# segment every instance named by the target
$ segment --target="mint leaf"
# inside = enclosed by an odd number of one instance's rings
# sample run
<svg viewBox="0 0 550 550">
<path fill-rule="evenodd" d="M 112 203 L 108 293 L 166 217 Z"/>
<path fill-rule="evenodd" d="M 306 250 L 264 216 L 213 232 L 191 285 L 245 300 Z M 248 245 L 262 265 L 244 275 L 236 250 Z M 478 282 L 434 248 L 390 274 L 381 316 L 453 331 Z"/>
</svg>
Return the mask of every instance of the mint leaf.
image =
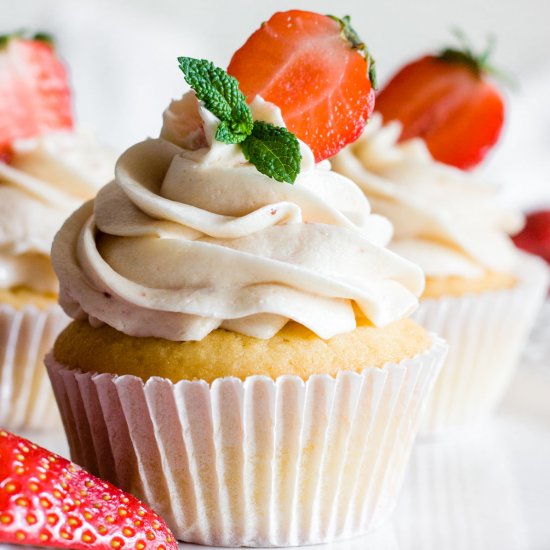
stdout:
<svg viewBox="0 0 550 550">
<path fill-rule="evenodd" d="M 222 69 L 215 66 L 212 62 L 202 59 L 197 59 L 186 57 L 179 57 L 178 62 L 186 81 L 192 88 L 208 110 L 214 114 L 221 122 L 215 137 L 218 141 L 235 144 L 243 141 L 251 133 L 253 126 L 253 119 L 244 95 L 239 89 L 237 80 L 229 75 Z"/>
<path fill-rule="evenodd" d="M 278 127 L 266 122 L 256 121 L 253 126 L 252 133 L 241 144 L 245 158 L 255 166 L 262 173 L 280 182 L 294 183 L 300 170 L 301 154 L 298 140 L 295 135 L 289 132 L 286 128 Z"/>
</svg>

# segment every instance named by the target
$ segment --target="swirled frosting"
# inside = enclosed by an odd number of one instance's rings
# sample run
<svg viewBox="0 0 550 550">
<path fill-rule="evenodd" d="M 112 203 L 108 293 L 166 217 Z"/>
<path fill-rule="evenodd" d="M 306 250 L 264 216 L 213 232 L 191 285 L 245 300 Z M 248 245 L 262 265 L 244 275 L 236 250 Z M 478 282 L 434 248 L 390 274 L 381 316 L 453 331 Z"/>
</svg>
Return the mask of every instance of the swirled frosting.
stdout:
<svg viewBox="0 0 550 550">
<path fill-rule="evenodd" d="M 395 229 L 394 239 L 390 248 L 421 266 L 428 277 L 452 276 L 479 277 L 487 271 L 512 272 L 519 257 L 509 237 L 523 226 L 523 217 L 517 212 L 511 212 L 498 203 L 497 189 L 474 175 L 437 162 L 432 158 L 421 138 L 398 143 L 401 127 L 397 121 L 383 126 L 381 117 L 375 114 L 358 140 L 340 152 L 332 161 L 333 169 L 355 181 L 368 197 L 374 211 L 390 219 Z"/>
<path fill-rule="evenodd" d="M 218 327 L 260 338 L 270 338 L 291 319 L 306 326 L 324 339 L 356 328 L 356 314 L 365 316 L 378 326 L 412 313 L 424 283 L 421 269 L 384 248 L 393 233 L 389 221 L 370 212 L 369 203 L 359 188 L 346 178 L 331 171 L 328 162 L 316 166 L 310 149 L 301 143 L 301 171 L 294 185 L 278 182 L 262 174 L 245 159 L 239 147 L 216 142 L 213 137 L 219 122 L 197 99 L 191 91 L 165 111 L 161 139 L 149 139 L 130 148 L 120 157 L 115 170 L 116 179 L 69 219 L 56 238 L 53 248 L 53 263 L 61 283 L 60 302 L 68 314 L 76 318 L 88 317 L 92 324 L 105 323 L 131 336 L 154 336 L 176 341 L 199 340 Z M 258 98 L 251 107 L 255 119 L 283 125 L 279 109 Z"/>
<path fill-rule="evenodd" d="M 50 249 L 55 234 L 68 215 L 85 200 L 94 195 L 99 187 L 111 179 L 114 160 L 108 152 L 100 148 L 87 137 L 68 132 L 59 132 L 37 138 L 16 141 L 12 146 L 14 155 L 10 164 L 0 163 L 0 288 L 28 287 L 39 292 L 56 292 L 58 287 L 57 279 L 50 262 Z"/>
</svg>

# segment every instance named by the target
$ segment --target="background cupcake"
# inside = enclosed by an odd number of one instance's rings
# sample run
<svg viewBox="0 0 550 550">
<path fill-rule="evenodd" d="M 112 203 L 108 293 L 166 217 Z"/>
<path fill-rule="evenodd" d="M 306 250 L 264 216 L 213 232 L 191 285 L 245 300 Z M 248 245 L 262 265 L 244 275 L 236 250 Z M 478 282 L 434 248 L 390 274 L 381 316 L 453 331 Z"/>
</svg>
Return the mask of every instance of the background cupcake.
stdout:
<svg viewBox="0 0 550 550">
<path fill-rule="evenodd" d="M 208 62 L 181 57 L 180 65 L 193 90 L 166 111 L 160 139 L 144 141 L 125 152 L 117 163 L 115 181 L 69 218 L 56 238 L 52 258 L 61 283 L 61 305 L 76 319 L 59 337 L 47 363 L 74 459 L 146 499 L 167 521 L 179 539 L 203 544 L 264 546 L 305 544 L 347 538 L 373 528 L 386 518 L 394 506 L 422 407 L 446 352 L 443 342 L 406 318 L 414 309 L 423 286 L 421 269 L 386 249 L 392 227 L 382 217 L 371 215 L 367 199 L 355 184 L 331 171 L 327 163 L 315 164 L 313 150 L 285 129 L 280 109 L 256 96 L 248 109 L 235 81 Z M 271 89 L 280 90 L 301 71 L 313 94 L 334 81 L 314 69 L 330 60 L 335 71 L 357 64 L 356 85 L 370 91 L 367 69 L 371 59 L 348 45 L 349 23 L 308 12 L 277 13 L 238 51 L 231 64 L 250 88 L 259 69 L 255 55 L 263 48 L 303 52 L 303 56 L 281 55 L 287 75 L 266 63 L 262 77 L 272 74 Z M 335 145 L 323 124 L 344 132 L 362 126 L 372 106 L 367 103 L 354 113 L 356 125 L 338 124 L 343 110 L 335 110 L 334 119 L 309 119 L 319 161 Z M 304 86 L 287 106 L 320 107 Z M 337 98 L 345 97 L 348 81 L 339 89 L 327 88 Z M 221 95 L 231 108 L 225 111 L 210 99 Z"/>
<path fill-rule="evenodd" d="M 404 119 L 404 125 L 396 121 L 382 125 L 381 115 L 375 116 L 359 140 L 333 158 L 333 168 L 354 180 L 368 196 L 374 211 L 388 217 L 396 227 L 391 249 L 421 266 L 426 274 L 426 286 L 416 318 L 422 325 L 443 335 L 450 344 L 450 353 L 427 410 L 424 430 L 428 433 L 438 432 L 480 419 L 496 406 L 511 378 L 514 366 L 543 299 L 548 282 L 547 268 L 537 258 L 519 253 L 508 236 L 522 228 L 523 216 L 499 204 L 496 188 L 464 170 L 478 163 L 498 138 L 504 114 L 502 101 L 497 91 L 482 76 L 486 68 L 470 51 L 446 50 L 438 57 L 426 57 L 405 66 L 380 94 L 381 111 L 390 119 Z M 424 84 L 409 95 L 413 83 L 422 77 Z M 483 118 L 475 117 L 478 108 Z"/>
<path fill-rule="evenodd" d="M 12 428 L 47 428 L 55 422 L 57 413 L 43 364 L 43 357 L 67 319 L 57 304 L 58 283 L 49 258 L 52 238 L 69 212 L 95 193 L 96 189 L 109 179 L 112 166 L 110 155 L 100 149 L 88 138 L 74 133 L 68 85 L 65 69 L 56 57 L 49 37 L 38 35 L 34 37 L 12 35 L 0 37 L 0 240 L 0 424 Z"/>
</svg>

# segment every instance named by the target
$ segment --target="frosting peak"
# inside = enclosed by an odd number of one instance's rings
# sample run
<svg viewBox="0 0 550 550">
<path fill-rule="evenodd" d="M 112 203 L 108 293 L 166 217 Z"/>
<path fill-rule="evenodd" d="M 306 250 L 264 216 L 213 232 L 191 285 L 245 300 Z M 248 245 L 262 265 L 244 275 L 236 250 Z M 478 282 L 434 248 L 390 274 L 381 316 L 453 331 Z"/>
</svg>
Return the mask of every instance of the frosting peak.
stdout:
<svg viewBox="0 0 550 550">
<path fill-rule="evenodd" d="M 172 103 L 165 113 L 161 138 L 144 141 L 128 149 L 117 162 L 115 181 L 103 188 L 95 200 L 77 211 L 58 234 L 53 249 L 54 266 L 61 281 L 61 303 L 70 316 L 87 316 L 93 324 L 104 322 L 132 336 L 155 336 L 173 340 L 199 340 L 218 327 L 261 338 L 270 338 L 291 318 L 324 338 L 355 329 L 357 312 L 380 326 L 412 313 L 424 283 L 420 269 L 384 248 L 392 236 L 391 224 L 384 218 L 371 214 L 369 203 L 356 184 L 330 170 L 329 162 L 316 165 L 309 147 L 302 143 L 301 171 L 293 185 L 278 182 L 262 174 L 246 160 L 239 147 L 214 141 L 218 120 L 190 93 Z M 251 108 L 255 119 L 283 126 L 280 110 L 257 97 Z"/>
</svg>

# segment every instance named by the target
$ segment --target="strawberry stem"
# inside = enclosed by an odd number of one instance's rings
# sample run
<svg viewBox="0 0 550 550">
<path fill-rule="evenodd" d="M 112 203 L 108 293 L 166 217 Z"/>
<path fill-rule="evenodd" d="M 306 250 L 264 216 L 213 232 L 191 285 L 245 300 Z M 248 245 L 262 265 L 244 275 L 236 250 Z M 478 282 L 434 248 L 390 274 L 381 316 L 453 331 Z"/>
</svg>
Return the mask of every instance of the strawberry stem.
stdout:
<svg viewBox="0 0 550 550">
<path fill-rule="evenodd" d="M 52 46 L 54 45 L 54 40 L 53 36 L 48 33 L 44 32 L 37 32 L 33 34 L 26 29 L 22 29 L 11 33 L 0 35 L 0 49 L 6 47 L 12 39 L 34 40 L 46 43 Z"/>
<path fill-rule="evenodd" d="M 44 32 L 38 32 L 34 34 L 31 39 L 37 41 L 44 42 L 53 46 L 55 45 L 55 41 L 52 35 L 48 33 Z"/>
<path fill-rule="evenodd" d="M 377 85 L 376 64 L 365 43 L 360 38 L 358 34 L 351 25 L 351 19 L 349 15 L 347 15 L 341 18 L 331 15 L 327 15 L 327 16 L 340 24 L 342 37 L 350 44 L 351 48 L 356 50 L 362 54 L 367 62 L 369 79 L 373 88 L 377 90 Z"/>
<path fill-rule="evenodd" d="M 496 68 L 490 63 L 490 59 L 495 49 L 496 43 L 496 39 L 494 35 L 489 35 L 487 39 L 487 44 L 484 50 L 480 54 L 476 53 L 465 33 L 460 29 L 453 29 L 452 32 L 457 39 L 460 47 L 456 48 L 446 48 L 442 50 L 437 54 L 437 58 L 443 61 L 451 63 L 461 64 L 469 68 L 476 77 L 481 79 L 485 75 L 490 75 L 505 83 L 512 88 L 516 87 L 517 83 L 513 77 L 505 72 Z"/>
</svg>

